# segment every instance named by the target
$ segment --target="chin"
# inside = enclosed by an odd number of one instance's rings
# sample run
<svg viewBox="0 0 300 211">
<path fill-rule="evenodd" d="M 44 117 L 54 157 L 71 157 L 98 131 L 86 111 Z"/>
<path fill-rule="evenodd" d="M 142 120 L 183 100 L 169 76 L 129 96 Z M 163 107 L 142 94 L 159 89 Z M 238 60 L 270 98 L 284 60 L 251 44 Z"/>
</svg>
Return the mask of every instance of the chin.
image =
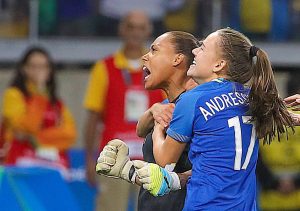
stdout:
<svg viewBox="0 0 300 211">
<path fill-rule="evenodd" d="M 145 89 L 148 90 L 154 90 L 159 89 L 159 87 L 153 84 L 147 83 L 147 81 L 144 85 Z"/>
<path fill-rule="evenodd" d="M 187 71 L 187 76 L 192 77 L 194 75 L 189 71 Z"/>
</svg>

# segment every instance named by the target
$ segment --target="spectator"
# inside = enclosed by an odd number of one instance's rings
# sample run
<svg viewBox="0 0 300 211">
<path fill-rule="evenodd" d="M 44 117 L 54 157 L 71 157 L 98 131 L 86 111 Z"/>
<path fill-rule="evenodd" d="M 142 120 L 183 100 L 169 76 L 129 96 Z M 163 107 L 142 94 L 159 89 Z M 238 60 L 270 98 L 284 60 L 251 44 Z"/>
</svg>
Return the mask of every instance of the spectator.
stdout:
<svg viewBox="0 0 300 211">
<path fill-rule="evenodd" d="M 19 62 L 15 73 L 11 83 L 4 93 L 2 113 L 2 120 L 4 139 L 8 146 L 7 153 L 4 160 L 5 164 L 20 165 L 37 165 L 57 167 L 62 170 L 69 166 L 68 158 L 66 152 L 74 143 L 76 136 L 75 126 L 72 115 L 61 99 L 57 98 L 57 93 L 54 67 L 51 59 L 48 53 L 43 49 L 39 47 L 30 47 L 25 53 Z"/>
<path fill-rule="evenodd" d="M 154 103 L 162 101 L 162 93 L 159 91 L 145 91 L 141 57 L 145 52 L 145 43 L 151 32 L 151 24 L 147 16 L 142 11 L 132 11 L 125 15 L 119 25 L 119 31 L 120 37 L 123 41 L 123 47 L 112 55 L 98 61 L 94 66 L 91 73 L 89 83 L 84 102 L 84 105 L 88 112 L 86 124 L 85 139 L 86 143 L 87 177 L 90 184 L 96 184 L 95 177 L 95 170 L 96 160 L 94 146 L 97 125 L 102 122 L 104 126 L 103 131 L 100 135 L 100 151 L 105 146 L 108 141 L 114 138 L 120 138 L 126 142 L 130 149 L 130 158 L 142 158 L 142 149 L 143 139 L 137 137 L 135 129 L 138 118 Z M 101 195 L 98 200 L 102 210 L 126 210 L 130 187 L 134 187 L 136 191 L 134 192 L 137 196 L 137 187 L 131 186 L 126 182 L 113 180 L 109 178 L 99 177 L 100 181 Z M 110 203 L 113 198 L 116 203 Z"/>
</svg>

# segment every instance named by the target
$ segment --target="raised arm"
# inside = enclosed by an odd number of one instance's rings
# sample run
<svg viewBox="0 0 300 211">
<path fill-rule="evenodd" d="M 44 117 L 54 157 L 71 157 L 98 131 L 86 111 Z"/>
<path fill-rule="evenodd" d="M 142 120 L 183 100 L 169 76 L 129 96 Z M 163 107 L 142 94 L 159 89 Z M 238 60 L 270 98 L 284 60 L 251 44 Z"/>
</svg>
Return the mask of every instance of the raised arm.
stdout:
<svg viewBox="0 0 300 211">
<path fill-rule="evenodd" d="M 138 136 L 141 137 L 145 138 L 147 134 L 151 131 L 154 126 L 154 121 L 156 121 L 165 126 L 165 127 L 168 126 L 171 119 L 174 108 L 174 104 L 172 103 L 162 104 L 164 103 L 155 103 L 141 116 L 137 124 L 136 131 Z"/>
</svg>

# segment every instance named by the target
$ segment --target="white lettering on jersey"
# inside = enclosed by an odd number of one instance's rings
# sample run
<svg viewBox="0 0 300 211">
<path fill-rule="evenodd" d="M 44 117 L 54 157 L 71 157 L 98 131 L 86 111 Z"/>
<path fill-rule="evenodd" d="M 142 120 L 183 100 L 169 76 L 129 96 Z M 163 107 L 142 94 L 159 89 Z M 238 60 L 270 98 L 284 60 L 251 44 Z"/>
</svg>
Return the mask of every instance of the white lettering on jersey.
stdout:
<svg viewBox="0 0 300 211">
<path fill-rule="evenodd" d="M 205 109 L 201 107 L 199 107 L 199 108 L 205 119 L 207 122 L 208 117 L 207 119 L 208 116 L 213 116 L 213 114 L 212 114 Z"/>
<path fill-rule="evenodd" d="M 208 120 L 208 117 L 212 117 L 213 116 L 217 113 L 227 108 L 235 106 L 244 105 L 247 101 L 248 95 L 243 93 L 235 92 L 233 93 L 232 92 L 225 94 L 221 94 L 220 96 L 216 96 L 212 98 L 205 102 L 205 106 L 200 106 L 199 108 L 206 121 Z"/>
</svg>

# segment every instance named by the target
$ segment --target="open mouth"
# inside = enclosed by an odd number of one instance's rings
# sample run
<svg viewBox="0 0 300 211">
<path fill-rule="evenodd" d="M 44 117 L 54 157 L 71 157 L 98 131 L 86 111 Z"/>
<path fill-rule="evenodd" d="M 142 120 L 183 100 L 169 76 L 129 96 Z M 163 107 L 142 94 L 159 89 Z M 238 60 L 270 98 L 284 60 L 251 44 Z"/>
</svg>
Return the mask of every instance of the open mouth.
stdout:
<svg viewBox="0 0 300 211">
<path fill-rule="evenodd" d="M 151 74 L 150 70 L 145 66 L 143 66 L 143 69 L 145 78 Z"/>
</svg>

